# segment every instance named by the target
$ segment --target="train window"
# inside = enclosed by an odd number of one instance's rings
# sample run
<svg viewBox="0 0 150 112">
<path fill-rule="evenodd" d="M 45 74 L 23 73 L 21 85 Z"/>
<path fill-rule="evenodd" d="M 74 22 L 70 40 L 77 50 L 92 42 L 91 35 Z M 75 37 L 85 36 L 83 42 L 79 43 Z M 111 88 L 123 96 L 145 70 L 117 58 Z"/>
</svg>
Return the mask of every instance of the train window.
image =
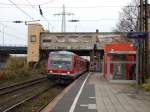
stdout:
<svg viewBox="0 0 150 112">
<path fill-rule="evenodd" d="M 72 63 L 69 61 L 60 61 L 62 60 L 58 61 L 60 60 L 54 61 L 56 60 L 51 60 L 51 64 L 59 64 L 68 65 Z"/>
<path fill-rule="evenodd" d="M 78 36 L 69 36 L 69 38 L 78 38 Z"/>
</svg>

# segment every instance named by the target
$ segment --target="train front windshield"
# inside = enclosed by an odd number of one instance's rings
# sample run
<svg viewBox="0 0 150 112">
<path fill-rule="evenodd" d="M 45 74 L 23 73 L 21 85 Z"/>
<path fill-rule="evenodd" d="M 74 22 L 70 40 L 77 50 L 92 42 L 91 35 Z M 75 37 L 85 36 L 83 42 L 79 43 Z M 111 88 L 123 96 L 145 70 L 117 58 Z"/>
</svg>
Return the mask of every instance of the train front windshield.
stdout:
<svg viewBox="0 0 150 112">
<path fill-rule="evenodd" d="M 71 67 L 72 62 L 71 64 L 72 60 L 72 56 L 68 55 L 60 54 L 51 54 L 49 60 L 50 58 L 49 63 L 49 68 L 54 69 L 64 69 L 68 70 L 72 68 Z"/>
</svg>

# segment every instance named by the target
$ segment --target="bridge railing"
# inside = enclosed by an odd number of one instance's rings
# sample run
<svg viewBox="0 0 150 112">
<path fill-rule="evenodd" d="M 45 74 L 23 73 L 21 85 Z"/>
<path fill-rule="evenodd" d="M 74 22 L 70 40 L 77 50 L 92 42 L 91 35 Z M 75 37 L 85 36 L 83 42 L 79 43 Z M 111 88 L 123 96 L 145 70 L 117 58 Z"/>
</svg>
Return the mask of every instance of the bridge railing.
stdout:
<svg viewBox="0 0 150 112">
<path fill-rule="evenodd" d="M 27 45 L 15 44 L 3 44 L 5 45 L 0 44 L 0 47 L 27 47 Z"/>
<path fill-rule="evenodd" d="M 92 50 L 93 48 L 93 43 L 85 43 L 79 42 L 75 43 L 76 42 L 72 43 L 52 43 L 48 45 L 46 45 L 42 44 L 41 49 L 44 49 L 42 50 L 47 49 L 58 50 L 59 49 L 74 50 L 76 49 L 81 50 L 81 49 L 88 50 Z"/>
</svg>

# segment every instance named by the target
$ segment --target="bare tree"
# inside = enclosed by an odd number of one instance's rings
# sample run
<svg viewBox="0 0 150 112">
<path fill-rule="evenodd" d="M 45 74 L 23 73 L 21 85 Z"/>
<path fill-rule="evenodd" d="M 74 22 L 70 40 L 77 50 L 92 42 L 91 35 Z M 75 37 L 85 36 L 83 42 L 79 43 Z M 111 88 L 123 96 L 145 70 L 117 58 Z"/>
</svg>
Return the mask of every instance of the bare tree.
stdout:
<svg viewBox="0 0 150 112">
<path fill-rule="evenodd" d="M 119 32 L 127 32 L 132 31 L 130 30 L 136 31 L 137 27 L 138 12 L 139 2 L 139 0 L 132 0 L 130 4 L 129 2 L 128 6 L 125 6 L 119 14 L 119 20 L 117 24 L 116 23 L 116 28 L 112 31 Z"/>
</svg>

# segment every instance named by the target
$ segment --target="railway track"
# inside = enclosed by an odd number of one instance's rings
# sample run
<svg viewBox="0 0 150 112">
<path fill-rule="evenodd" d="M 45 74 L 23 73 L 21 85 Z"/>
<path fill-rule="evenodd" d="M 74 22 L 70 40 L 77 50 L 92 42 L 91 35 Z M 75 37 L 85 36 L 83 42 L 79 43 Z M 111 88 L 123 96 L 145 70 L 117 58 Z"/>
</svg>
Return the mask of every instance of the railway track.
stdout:
<svg viewBox="0 0 150 112">
<path fill-rule="evenodd" d="M 10 107 L 9 107 L 2 111 L 3 112 L 22 112 L 26 111 L 26 108 L 32 108 L 27 106 L 31 106 L 27 104 L 29 103 L 31 104 L 38 100 L 40 100 L 39 96 L 40 97 L 45 93 L 47 92 L 49 94 L 47 98 L 48 99 L 48 103 L 47 101 L 44 105 L 40 106 L 39 104 L 39 107 L 34 110 L 33 109 L 32 112 L 41 112 L 43 109 L 44 108 L 59 94 L 65 87 L 63 86 L 64 87 L 60 86 L 62 87 L 59 86 L 61 85 L 53 84 L 49 87 L 51 89 L 44 90 L 36 94 L 34 94 L 34 95 L 19 102 L 15 104 Z M 59 91 L 57 90 L 56 92 L 56 88 L 59 87 Z M 56 94 L 51 94 L 51 93 L 55 93 Z M 45 96 L 44 97 L 45 99 Z M 29 111 L 30 112 L 31 110 Z"/>
<path fill-rule="evenodd" d="M 51 102 L 56 98 L 56 96 L 60 94 L 60 92 L 56 94 L 49 97 L 49 101 L 44 105 L 37 109 L 35 112 L 40 112 Z M 52 92 L 54 88 L 52 88 L 51 90 Z M 63 88 L 61 92 L 62 92 L 64 88 Z"/>
<path fill-rule="evenodd" d="M 0 112 L 24 112 L 29 105 L 28 104 L 28 103 L 32 104 L 34 101 L 36 99 L 46 92 L 48 92 L 48 97 L 46 99 L 50 100 L 45 104 L 41 106 L 40 106 L 35 110 L 32 111 L 35 112 L 39 112 L 49 104 L 63 89 L 67 87 L 67 85 L 63 86 L 61 86 L 55 83 L 49 83 L 49 80 L 48 81 L 47 77 L 43 77 L 41 78 L 40 78 L 32 80 L 18 84 L 11 86 L 3 88 L 0 88 Z M 50 94 L 53 93 L 54 91 L 54 94 Z M 57 91 L 56 89 L 57 87 Z M 58 90 L 59 88 L 59 92 Z M 49 84 L 49 87 L 48 85 Z"/>
<path fill-rule="evenodd" d="M 34 97 L 35 98 L 28 101 L 28 102 L 20 106 L 13 111 L 10 112 L 17 112 L 19 109 L 19 112 L 24 112 L 24 110 L 28 112 L 32 111 L 33 112 L 40 112 L 52 101 L 53 101 L 58 94 L 61 94 L 59 93 L 63 91 L 66 86 L 62 86 L 55 84 L 51 86 L 50 89 L 47 90 L 42 93 L 41 93 L 38 95 Z M 44 102 L 40 102 L 41 98 L 42 97 L 44 98 Z M 33 106 L 33 104 L 35 104 L 36 102 L 36 105 Z M 47 94 L 48 95 L 43 95 L 43 94 Z"/>
<path fill-rule="evenodd" d="M 36 84 L 42 81 L 47 80 L 47 77 L 42 77 L 40 78 L 36 78 L 38 79 L 31 80 L 17 84 L 11 86 L 0 88 L 0 96 L 5 94 L 9 94 L 11 92 L 16 91 L 20 89 L 22 89 L 29 86 Z"/>
<path fill-rule="evenodd" d="M 35 97 L 40 93 L 44 91 L 44 90 L 48 88 L 47 86 L 49 82 L 48 81 L 47 77 L 44 77 L 36 79 L 21 83 L 14 85 L 8 87 L 0 88 L 0 112 L 7 112 L 18 106 L 31 99 Z"/>
</svg>

